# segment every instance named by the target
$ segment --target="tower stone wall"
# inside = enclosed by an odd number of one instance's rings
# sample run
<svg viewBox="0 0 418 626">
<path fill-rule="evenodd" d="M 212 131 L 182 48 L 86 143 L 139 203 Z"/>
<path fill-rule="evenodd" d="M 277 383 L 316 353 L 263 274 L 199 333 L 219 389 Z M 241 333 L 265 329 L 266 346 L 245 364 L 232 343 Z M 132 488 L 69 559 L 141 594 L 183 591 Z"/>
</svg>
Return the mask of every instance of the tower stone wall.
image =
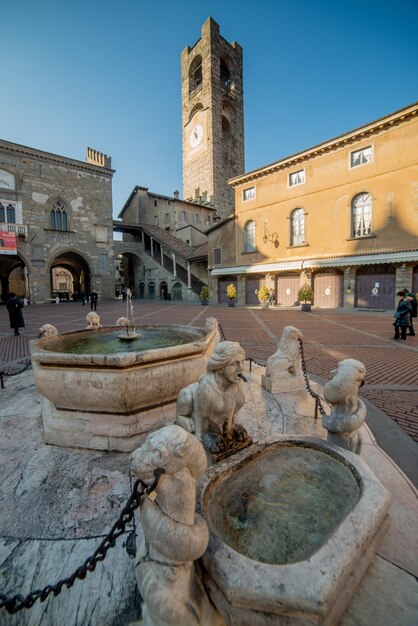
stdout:
<svg viewBox="0 0 418 626">
<path fill-rule="evenodd" d="M 220 35 L 219 26 L 212 18 L 208 18 L 202 27 L 201 37 L 194 46 L 185 48 L 181 56 L 183 148 L 183 199 L 193 201 L 200 198 L 203 203 L 214 207 L 221 218 L 229 215 L 234 210 L 234 194 L 227 181 L 244 172 L 243 71 L 243 58 L 241 46 L 237 42 L 229 43 Z"/>
</svg>

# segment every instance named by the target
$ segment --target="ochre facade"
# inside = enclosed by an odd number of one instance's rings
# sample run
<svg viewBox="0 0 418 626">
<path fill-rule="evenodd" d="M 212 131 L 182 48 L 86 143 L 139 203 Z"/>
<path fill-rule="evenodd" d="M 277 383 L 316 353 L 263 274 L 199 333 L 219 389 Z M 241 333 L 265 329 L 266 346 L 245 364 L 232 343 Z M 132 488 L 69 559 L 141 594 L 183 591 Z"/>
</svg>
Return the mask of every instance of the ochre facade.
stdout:
<svg viewBox="0 0 418 626">
<path fill-rule="evenodd" d="M 235 191 L 235 214 L 232 233 L 230 221 L 211 228 L 209 235 L 209 263 L 215 300 L 223 302 L 225 285 L 233 280 L 237 282 L 239 303 L 254 304 L 254 290 L 263 283 L 275 290 L 277 304 L 298 305 L 297 292 L 301 284 L 308 282 L 314 290 L 314 305 L 324 307 L 390 308 L 394 306 L 396 289 L 407 287 L 418 292 L 418 136 L 417 105 L 412 105 L 381 119 L 295 155 L 231 180 L 230 184 Z M 231 250 L 227 244 L 232 240 Z"/>
</svg>

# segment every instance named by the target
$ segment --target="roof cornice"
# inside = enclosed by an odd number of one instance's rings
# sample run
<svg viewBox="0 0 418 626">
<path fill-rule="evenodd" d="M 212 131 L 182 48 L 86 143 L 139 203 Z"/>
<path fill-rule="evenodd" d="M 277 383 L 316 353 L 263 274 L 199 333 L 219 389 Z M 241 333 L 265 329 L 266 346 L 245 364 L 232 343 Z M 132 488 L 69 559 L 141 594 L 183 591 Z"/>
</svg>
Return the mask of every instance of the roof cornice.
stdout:
<svg viewBox="0 0 418 626">
<path fill-rule="evenodd" d="M 264 176 L 301 164 L 310 159 L 365 139 L 390 128 L 395 125 L 408 121 L 417 115 L 418 107 L 418 103 L 414 103 L 387 116 L 331 139 L 306 150 L 295 154 L 261 168 L 252 171 L 240 176 L 231 179 L 227 182 L 233 187 L 250 182 Z"/>
<path fill-rule="evenodd" d="M 72 167 L 81 170 L 103 175 L 110 178 L 112 177 L 115 170 L 108 168 L 54 154 L 40 150 L 17 144 L 0 139 L 0 150 L 15 154 L 21 157 L 35 158 L 50 163 L 67 167 Z"/>
</svg>

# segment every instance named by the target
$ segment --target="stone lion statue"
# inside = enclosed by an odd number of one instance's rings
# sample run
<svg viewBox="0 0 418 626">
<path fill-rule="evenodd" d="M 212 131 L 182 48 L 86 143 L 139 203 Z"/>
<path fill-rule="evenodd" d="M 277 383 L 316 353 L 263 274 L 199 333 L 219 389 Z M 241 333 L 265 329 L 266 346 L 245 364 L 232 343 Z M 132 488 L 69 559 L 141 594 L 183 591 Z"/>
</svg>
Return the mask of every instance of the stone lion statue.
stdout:
<svg viewBox="0 0 418 626">
<path fill-rule="evenodd" d="M 130 326 L 130 322 L 128 318 L 124 317 L 121 317 L 117 319 L 116 324 L 118 326 L 125 328 Z"/>
<path fill-rule="evenodd" d="M 100 323 L 100 316 L 95 312 L 92 311 L 86 315 L 86 320 L 88 323 L 87 329 L 97 329 L 103 327 Z"/>
<path fill-rule="evenodd" d="M 262 385 L 271 393 L 280 393 L 284 392 L 295 391 L 305 387 L 302 369 L 299 340 L 303 340 L 303 336 L 300 330 L 292 326 L 285 326 L 278 344 L 276 352 L 267 360 L 265 374 L 262 378 Z"/>
<path fill-rule="evenodd" d="M 324 398 L 331 406 L 331 414 L 323 416 L 323 425 L 328 431 L 328 440 L 352 451 L 358 451 L 360 446 L 360 440 L 357 432 L 364 422 L 367 412 L 365 404 L 358 396 L 359 389 L 364 383 L 366 369 L 363 363 L 354 359 L 347 359 L 340 362 L 335 370 L 331 372 L 333 378 L 324 385 Z"/>
<path fill-rule="evenodd" d="M 209 538 L 208 528 L 204 519 L 196 513 L 196 481 L 206 471 L 206 457 L 201 443 L 192 435 L 177 425 L 170 425 L 150 434 L 143 445 L 131 454 L 131 469 L 135 476 L 152 483 L 154 470 L 158 468 L 164 469 L 155 491 L 155 498 L 144 498 L 141 503 L 138 523 L 137 547 L 135 569 L 138 586 L 143 600 L 143 626 L 205 626 L 210 624 L 214 626 L 225 626 L 223 622 L 208 599 L 202 583 L 200 572 L 194 561 L 202 556 L 206 549 Z"/>
<path fill-rule="evenodd" d="M 56 336 L 60 335 L 56 327 L 50 324 L 44 324 L 44 325 L 40 327 L 38 337 L 41 338 L 47 338 Z"/>
</svg>

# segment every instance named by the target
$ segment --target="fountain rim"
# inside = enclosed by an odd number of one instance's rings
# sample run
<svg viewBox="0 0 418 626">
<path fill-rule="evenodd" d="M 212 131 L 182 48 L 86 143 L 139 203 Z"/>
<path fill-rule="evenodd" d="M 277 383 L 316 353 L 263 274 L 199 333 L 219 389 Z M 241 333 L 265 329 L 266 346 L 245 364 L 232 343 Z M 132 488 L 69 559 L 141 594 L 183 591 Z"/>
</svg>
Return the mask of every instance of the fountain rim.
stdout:
<svg viewBox="0 0 418 626">
<path fill-rule="evenodd" d="M 263 609 L 275 612 L 287 607 L 291 610 L 297 605 L 304 610 L 323 615 L 329 610 L 340 584 L 353 569 L 353 561 L 358 560 L 369 548 L 370 543 L 377 540 L 380 530 L 384 525 L 391 499 L 389 494 L 364 461 L 357 455 L 318 438 L 295 435 L 272 435 L 209 468 L 199 485 L 198 509 L 208 524 L 210 537 L 208 549 L 203 558 L 204 566 L 229 601 L 242 608 L 251 609 L 259 602 Z M 213 490 L 234 471 L 239 470 L 248 458 L 254 458 L 271 445 L 290 447 L 294 445 L 314 448 L 334 457 L 361 479 L 361 493 L 357 503 L 328 538 L 307 560 L 287 564 L 270 564 L 255 560 L 234 550 L 218 535 L 207 512 Z M 269 580 L 270 593 L 265 591 L 265 580 Z M 251 594 L 246 581 L 251 581 Z"/>
<path fill-rule="evenodd" d="M 87 336 L 92 333 L 103 333 L 123 330 L 121 326 L 104 326 L 97 329 L 84 329 L 72 331 L 49 337 L 36 338 L 30 341 L 31 357 L 36 363 L 59 366 L 83 367 L 95 365 L 114 367 L 124 367 L 158 361 L 169 361 L 176 358 L 197 355 L 203 352 L 212 339 L 214 331 L 189 325 L 149 324 L 134 325 L 138 333 L 143 329 L 171 329 L 191 331 L 196 334 L 196 338 L 187 343 L 171 346 L 151 349 L 139 352 L 130 351 L 107 354 L 78 354 L 67 352 L 56 352 L 44 348 L 45 344 L 50 344 L 64 337 Z"/>
</svg>

